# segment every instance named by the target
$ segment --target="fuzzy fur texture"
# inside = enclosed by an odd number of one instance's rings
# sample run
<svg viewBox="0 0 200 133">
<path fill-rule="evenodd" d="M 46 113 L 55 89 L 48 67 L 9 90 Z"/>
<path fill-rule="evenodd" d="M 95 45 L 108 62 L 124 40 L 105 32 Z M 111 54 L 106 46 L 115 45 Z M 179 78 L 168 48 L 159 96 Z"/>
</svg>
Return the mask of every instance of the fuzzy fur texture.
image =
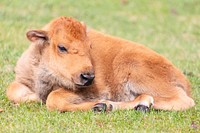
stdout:
<svg viewBox="0 0 200 133">
<path fill-rule="evenodd" d="M 139 44 L 98 32 L 92 29 L 86 34 L 86 26 L 70 18 L 61 17 L 52 21 L 41 31 L 35 31 L 29 32 L 27 36 L 33 42 L 28 49 L 21 57 L 18 62 L 16 68 L 16 79 L 9 87 L 7 91 L 8 98 L 16 103 L 28 101 L 37 101 L 41 100 L 46 103 L 49 110 L 53 110 L 56 109 L 62 111 L 89 110 L 92 108 L 101 108 L 102 103 L 106 104 L 107 110 L 124 109 L 133 109 L 139 105 L 143 105 L 148 107 L 152 104 L 154 109 L 173 110 L 182 110 L 187 109 L 195 105 L 193 100 L 190 96 L 190 85 L 188 81 L 185 77 L 172 63 L 162 56 L 151 50 Z M 91 73 L 95 71 L 95 78 L 93 84 L 89 86 L 77 86 L 77 84 L 83 83 L 79 76 L 82 73 Z M 67 48 L 67 53 L 60 53 L 57 46 L 61 44 Z M 17 91 L 19 95 L 15 95 Z"/>
</svg>

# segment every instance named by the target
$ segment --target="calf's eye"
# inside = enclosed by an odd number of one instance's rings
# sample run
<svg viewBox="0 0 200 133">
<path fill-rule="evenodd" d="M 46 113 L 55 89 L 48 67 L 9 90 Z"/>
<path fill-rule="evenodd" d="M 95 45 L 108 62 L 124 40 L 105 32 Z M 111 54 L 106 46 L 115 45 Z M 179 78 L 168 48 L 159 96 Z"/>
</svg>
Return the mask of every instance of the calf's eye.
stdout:
<svg viewBox="0 0 200 133">
<path fill-rule="evenodd" d="M 67 52 L 67 50 L 64 46 L 60 45 L 58 45 L 58 48 L 59 52 L 63 53 L 66 52 Z"/>
</svg>

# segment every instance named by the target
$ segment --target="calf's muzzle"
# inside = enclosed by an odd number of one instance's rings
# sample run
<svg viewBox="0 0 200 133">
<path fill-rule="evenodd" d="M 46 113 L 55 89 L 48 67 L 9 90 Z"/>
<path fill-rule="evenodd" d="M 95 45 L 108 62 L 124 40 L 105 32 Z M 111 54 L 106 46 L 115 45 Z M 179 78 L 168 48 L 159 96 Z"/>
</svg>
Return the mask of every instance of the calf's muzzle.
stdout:
<svg viewBox="0 0 200 133">
<path fill-rule="evenodd" d="M 80 76 L 80 80 L 83 86 L 87 86 L 91 85 L 95 77 L 94 73 L 93 72 L 87 73 L 89 72 L 85 73 L 81 73 Z"/>
</svg>

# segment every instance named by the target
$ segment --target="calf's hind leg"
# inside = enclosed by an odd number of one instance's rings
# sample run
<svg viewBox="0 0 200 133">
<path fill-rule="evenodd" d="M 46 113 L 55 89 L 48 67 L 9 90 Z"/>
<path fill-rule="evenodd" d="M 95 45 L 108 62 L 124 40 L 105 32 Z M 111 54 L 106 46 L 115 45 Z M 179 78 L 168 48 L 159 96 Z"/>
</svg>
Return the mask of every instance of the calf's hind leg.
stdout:
<svg viewBox="0 0 200 133">
<path fill-rule="evenodd" d="M 183 110 L 193 107 L 195 104 L 193 99 L 187 95 L 185 91 L 182 89 L 177 87 L 176 89 L 177 91 L 173 93 L 171 97 L 170 96 L 166 98 L 167 97 L 158 97 L 160 96 L 154 97 L 155 103 L 154 101 L 154 105 L 153 108 L 157 109 L 168 110 L 177 110 L 175 111 Z"/>
<path fill-rule="evenodd" d="M 20 83 L 16 81 L 15 81 L 11 83 L 8 88 L 6 93 L 9 100 L 15 103 L 29 102 L 34 101 L 39 101 L 39 99 L 37 95 L 26 86 L 21 83 Z"/>
</svg>

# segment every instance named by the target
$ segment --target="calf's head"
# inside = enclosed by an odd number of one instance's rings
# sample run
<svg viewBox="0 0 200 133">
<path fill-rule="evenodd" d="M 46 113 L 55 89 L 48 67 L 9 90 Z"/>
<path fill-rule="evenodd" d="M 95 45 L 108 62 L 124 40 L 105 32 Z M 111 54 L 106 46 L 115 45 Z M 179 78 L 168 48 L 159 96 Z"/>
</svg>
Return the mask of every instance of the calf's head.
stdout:
<svg viewBox="0 0 200 133">
<path fill-rule="evenodd" d="M 57 76 L 61 79 L 67 81 L 70 87 L 70 85 L 75 85 L 79 87 L 83 86 L 87 86 L 91 84 L 94 78 L 94 72 L 89 52 L 90 47 L 90 43 L 87 37 L 86 32 L 86 26 L 83 24 L 71 18 L 61 17 L 56 19 L 51 22 L 42 30 L 32 30 L 27 32 L 27 38 L 34 44 L 39 43 L 43 45 L 45 45 L 45 47 L 42 54 L 42 58 L 41 62 L 43 62 L 47 68 L 48 69 L 50 70 Z"/>
</svg>

